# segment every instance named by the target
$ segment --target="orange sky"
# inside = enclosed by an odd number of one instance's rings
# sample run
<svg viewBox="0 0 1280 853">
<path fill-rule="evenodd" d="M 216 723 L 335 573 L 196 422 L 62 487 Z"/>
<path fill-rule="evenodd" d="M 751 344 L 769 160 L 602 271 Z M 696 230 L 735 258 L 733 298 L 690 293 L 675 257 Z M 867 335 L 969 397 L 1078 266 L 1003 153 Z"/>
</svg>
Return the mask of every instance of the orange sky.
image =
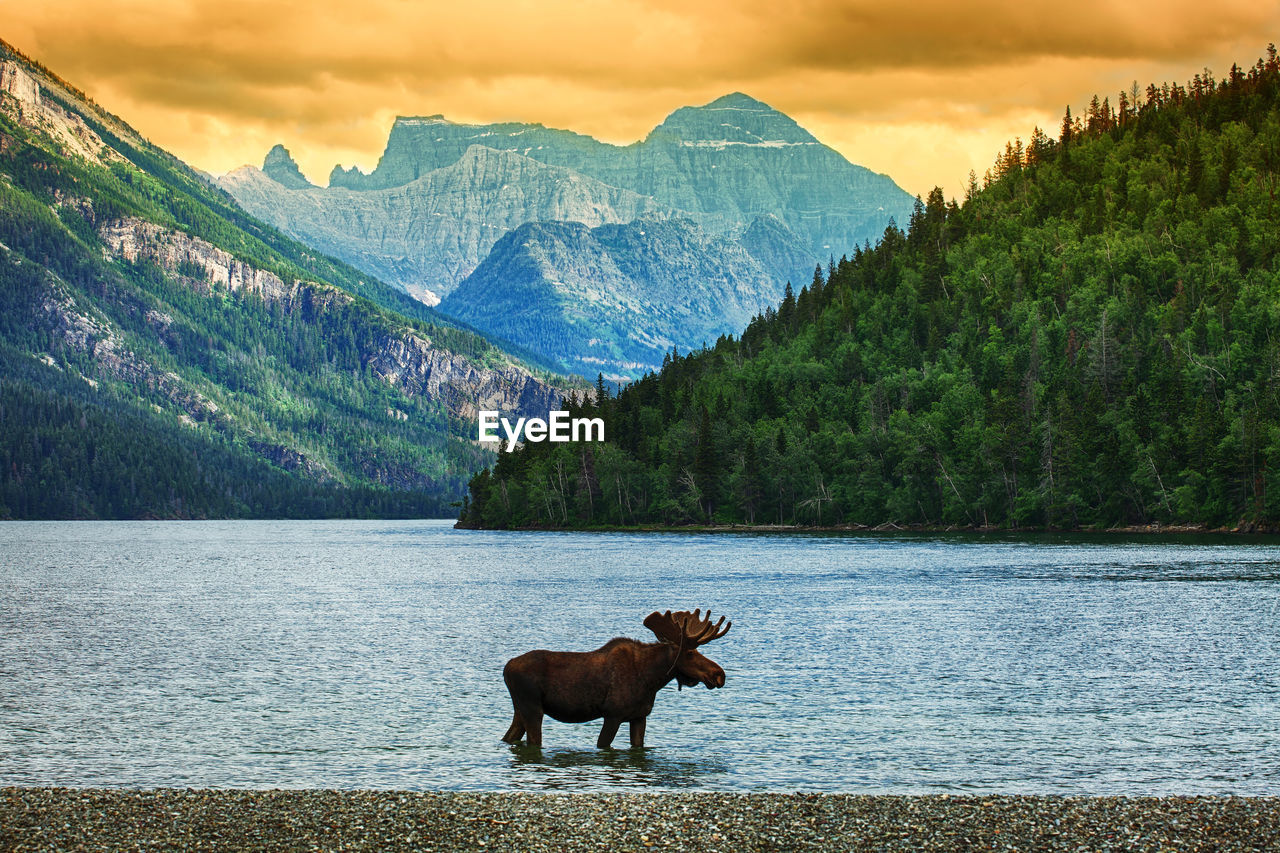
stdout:
<svg viewBox="0 0 1280 853">
<path fill-rule="evenodd" d="M 440 114 L 461 122 L 520 120 L 573 129 L 616 144 L 636 141 L 678 106 L 704 103 L 732 91 L 745 92 L 783 111 L 851 160 L 892 176 L 911 193 L 925 194 L 935 184 L 958 196 L 971 168 L 981 175 L 1007 140 L 1041 126 L 1055 131 L 1065 105 L 1081 108 L 1095 92 L 1111 96 L 1135 82 L 1182 81 L 1206 67 L 1222 78 L 1234 60 L 1251 65 L 1280 34 L 1280 2 L 1149 0 L 1038 3 L 1033 0 L 918 0 L 908 3 L 819 0 L 595 0 L 472 0 L 467 4 L 406 0 L 281 2 L 241 0 L 0 0 L 0 36 L 82 89 L 145 135 L 198 168 L 217 173 L 261 160 L 272 143 L 283 142 L 312 180 L 323 185 L 333 164 L 375 166 L 394 116 Z"/>
</svg>

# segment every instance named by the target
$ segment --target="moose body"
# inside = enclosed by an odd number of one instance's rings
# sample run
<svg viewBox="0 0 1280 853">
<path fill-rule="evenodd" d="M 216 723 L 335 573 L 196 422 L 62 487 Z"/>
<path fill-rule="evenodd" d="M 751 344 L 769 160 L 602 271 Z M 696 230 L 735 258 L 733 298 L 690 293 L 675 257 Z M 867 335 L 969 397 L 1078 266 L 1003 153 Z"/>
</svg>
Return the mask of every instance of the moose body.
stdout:
<svg viewBox="0 0 1280 853">
<path fill-rule="evenodd" d="M 721 667 L 697 651 L 696 647 L 725 634 L 732 623 L 719 630 L 725 619 L 714 625 L 699 618 L 700 611 L 651 614 L 644 622 L 660 639 L 653 644 L 620 637 L 591 652 L 531 651 L 510 660 L 502 672 L 514 706 L 513 722 L 502 740 L 514 744 L 527 735 L 528 744 L 540 747 L 543 714 L 563 722 L 575 723 L 604 718 L 596 746 L 608 749 L 623 721 L 629 723 L 631 747 L 643 747 L 646 721 L 659 690 L 675 678 L 682 687 L 703 683 L 709 688 L 723 687 L 726 677 Z"/>
</svg>

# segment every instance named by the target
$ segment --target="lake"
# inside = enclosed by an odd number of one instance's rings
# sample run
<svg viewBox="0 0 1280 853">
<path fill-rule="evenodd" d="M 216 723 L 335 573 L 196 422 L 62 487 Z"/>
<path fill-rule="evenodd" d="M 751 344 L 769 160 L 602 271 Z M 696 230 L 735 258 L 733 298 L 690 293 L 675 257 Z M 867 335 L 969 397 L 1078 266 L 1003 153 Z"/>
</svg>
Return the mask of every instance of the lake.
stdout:
<svg viewBox="0 0 1280 853">
<path fill-rule="evenodd" d="M 1272 538 L 901 535 L 606 534 L 454 531 L 449 522 L 14 522 L 0 524 L 0 785 L 389 788 L 467 790 L 685 790 L 1118 794 L 1280 794 L 1280 540 Z M 500 670 L 507 659 L 532 648 L 589 650 L 618 635 L 652 640 L 641 622 L 650 611 L 697 607 L 732 618 L 732 631 L 702 649 L 728 673 L 724 690 L 664 688 L 658 695 L 643 751 L 594 749 L 599 724 L 545 723 L 543 751 L 501 743 L 512 713 Z"/>
</svg>

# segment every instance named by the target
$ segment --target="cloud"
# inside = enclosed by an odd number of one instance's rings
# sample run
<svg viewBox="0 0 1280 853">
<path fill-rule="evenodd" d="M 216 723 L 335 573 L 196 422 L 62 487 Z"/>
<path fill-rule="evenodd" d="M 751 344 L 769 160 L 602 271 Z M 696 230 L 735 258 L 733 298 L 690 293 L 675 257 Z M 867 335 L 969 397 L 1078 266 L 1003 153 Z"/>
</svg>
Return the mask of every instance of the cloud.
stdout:
<svg viewBox="0 0 1280 853">
<path fill-rule="evenodd" d="M 743 90 L 789 113 L 851 159 L 889 157 L 889 162 L 867 162 L 917 192 L 954 184 L 954 166 L 981 158 L 983 169 L 1020 121 L 1053 125 L 1066 102 L 1080 104 L 1095 92 L 1114 93 L 1133 80 L 1184 80 L 1206 63 L 1222 74 L 1233 59 L 1248 63 L 1266 47 L 1258 33 L 1276 32 L 1280 11 L 1275 3 L 1087 0 L 1052 5 L 1021 0 L 920 1 L 913 3 L 758 0 L 611 0 L 478 0 L 465 4 L 394 0 L 267 2 L 260 0 L 43 0 L 39 3 L 0 0 L 5 36 L 163 145 L 199 167 L 219 172 L 261 157 L 273 142 L 285 141 L 311 179 L 323 182 L 334 162 L 374 165 L 394 115 L 442 113 L 461 121 L 525 120 L 566 127 L 620 143 L 637 140 L 677 106 L 706 102 L 731 90 Z"/>
<path fill-rule="evenodd" d="M 1008 0 L 916 0 L 910 3 L 840 2 L 833 0 L 803 0 L 788 5 L 749 0 L 735 4 L 738 40 L 752 47 L 752 54 L 778 66 L 865 70 L 888 69 L 945 70 L 990 66 L 1007 66 L 1044 58 L 1112 60 L 1179 60 L 1201 55 L 1208 48 L 1230 44 L 1243 37 L 1252 38 L 1277 22 L 1277 8 L 1264 3 L 1234 1 L 1208 4 L 1193 0 L 1121 3 L 1110 0 L 1081 0 L 1069 3 L 1015 2 Z"/>
</svg>

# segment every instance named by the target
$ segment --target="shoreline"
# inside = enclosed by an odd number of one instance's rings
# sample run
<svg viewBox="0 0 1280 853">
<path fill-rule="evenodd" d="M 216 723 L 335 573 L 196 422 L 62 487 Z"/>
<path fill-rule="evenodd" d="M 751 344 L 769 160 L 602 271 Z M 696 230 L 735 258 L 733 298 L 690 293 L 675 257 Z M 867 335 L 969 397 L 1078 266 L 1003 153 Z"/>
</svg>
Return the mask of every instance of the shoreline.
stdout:
<svg viewBox="0 0 1280 853">
<path fill-rule="evenodd" d="M 775 534 L 903 534 L 1030 535 L 1137 536 L 1160 535 L 1242 537 L 1248 536 L 1261 537 L 1280 535 L 1280 527 L 1246 525 L 1210 527 L 1202 524 L 1170 524 L 1126 525 L 1101 528 L 1009 527 L 881 523 L 875 526 L 862 524 L 824 525 L 769 524 L 599 525 L 579 527 L 558 527 L 536 526 L 490 528 L 463 524 L 455 517 L 406 517 L 394 516 L 361 518 L 341 516 L 308 518 L 238 517 L 35 518 L 0 518 L 0 525 L 30 523 L 195 523 L 249 521 L 300 522 L 348 521 L 449 522 L 452 529 L 487 531 L 606 533 L 752 533 Z"/>
<path fill-rule="evenodd" d="M 646 850 L 754 851 L 947 850 L 992 849 L 1041 850 L 1183 850 L 1254 851 L 1280 848 L 1280 797 L 1191 796 L 899 795 L 732 793 L 460 793 L 351 790 L 127 789 L 0 787 L 0 849 L 11 851 L 69 849 L 222 850 L 378 849 L 527 851 Z"/>
<path fill-rule="evenodd" d="M 1036 527 L 1013 528 L 992 526 L 947 526 L 886 523 L 873 526 L 860 524 L 814 526 L 778 524 L 708 524 L 669 525 L 606 525 L 579 527 L 544 527 L 536 526 L 493 528 L 464 525 L 459 521 L 453 525 L 454 529 L 486 531 L 502 530 L 527 532 L 626 533 L 739 533 L 806 534 L 842 533 L 863 534 L 905 534 L 1034 535 L 1074 535 L 1097 536 L 1130 535 L 1137 536 L 1160 535 L 1213 536 L 1237 537 L 1244 536 L 1276 536 L 1280 530 L 1261 526 L 1209 527 L 1200 524 L 1178 525 L 1129 525 L 1104 528 L 1058 528 Z"/>
</svg>

